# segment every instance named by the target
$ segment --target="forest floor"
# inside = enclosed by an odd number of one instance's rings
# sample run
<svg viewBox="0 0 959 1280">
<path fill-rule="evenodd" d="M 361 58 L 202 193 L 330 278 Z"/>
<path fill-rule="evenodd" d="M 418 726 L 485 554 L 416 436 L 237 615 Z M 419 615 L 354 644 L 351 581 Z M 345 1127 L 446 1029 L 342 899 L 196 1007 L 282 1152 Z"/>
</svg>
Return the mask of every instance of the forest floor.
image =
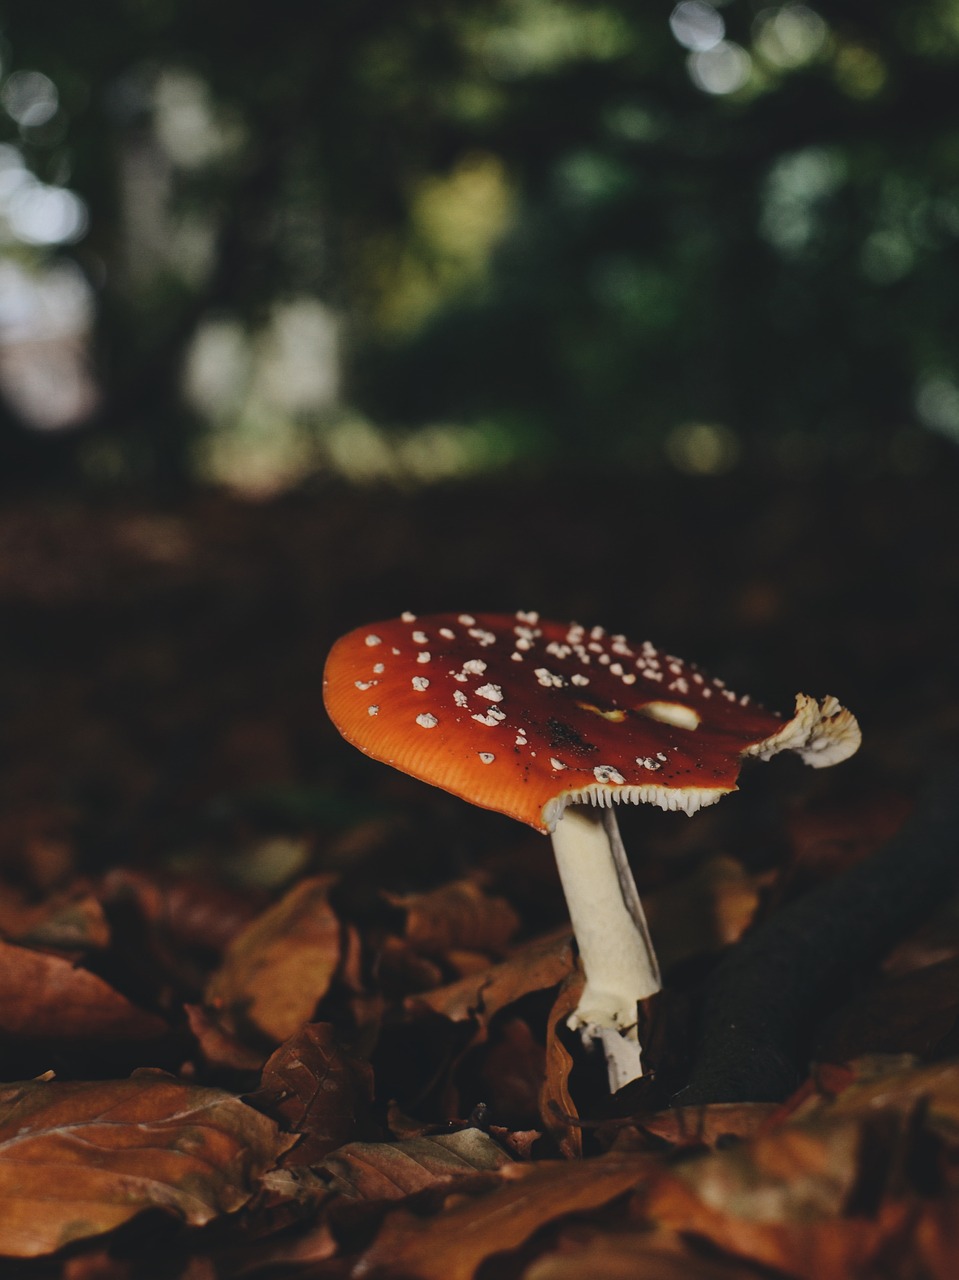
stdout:
<svg viewBox="0 0 959 1280">
<path fill-rule="evenodd" d="M 208 493 L 178 504 L 32 497 L 0 508 L 0 1044 L 0 1280 L 208 1280 L 330 1277 L 725 1280 L 765 1277 L 955 1277 L 959 1261 L 959 896 L 941 857 L 924 897 L 884 890 L 931 841 L 959 854 L 959 464 L 946 455 L 935 470 L 714 478 L 504 479 L 411 493 L 325 488 L 259 506 Z M 861 721 L 863 749 L 835 770 L 807 770 L 793 758 L 745 768 L 740 791 L 691 819 L 643 806 L 620 816 L 665 973 L 665 990 L 642 1008 L 649 1075 L 610 1098 L 602 1066 L 563 1026 L 582 983 L 547 839 L 368 759 L 338 737 L 322 707 L 323 658 L 339 633 L 404 611 L 539 612 L 655 641 L 773 708 L 790 711 L 796 691 L 836 695 Z M 776 1078 L 711 1093 L 709 1007 L 724 958 L 780 946 L 789 911 L 857 883 L 879 887 L 867 942 L 846 941 L 807 980 L 799 948 L 785 953 L 783 980 L 799 1001 Z M 801 944 L 820 945 L 807 909 Z M 938 768 L 940 798 L 922 799 Z"/>
</svg>

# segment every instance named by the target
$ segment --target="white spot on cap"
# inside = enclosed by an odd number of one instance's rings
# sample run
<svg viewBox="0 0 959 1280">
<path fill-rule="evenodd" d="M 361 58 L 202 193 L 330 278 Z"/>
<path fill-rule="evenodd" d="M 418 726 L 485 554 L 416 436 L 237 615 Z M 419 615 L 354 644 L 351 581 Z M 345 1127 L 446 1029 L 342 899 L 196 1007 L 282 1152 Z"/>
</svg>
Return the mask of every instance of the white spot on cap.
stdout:
<svg viewBox="0 0 959 1280">
<path fill-rule="evenodd" d="M 623 683 L 627 685 L 631 685 L 635 683 L 637 678 L 634 673 L 627 673 L 622 676 Z"/>
<path fill-rule="evenodd" d="M 425 664 L 431 662 L 431 654 L 427 651 L 421 651 L 417 654 L 416 661 L 420 664 Z"/>
<path fill-rule="evenodd" d="M 539 612 L 529 612 L 517 611 L 515 616 L 518 621 L 534 626 L 538 625 L 539 619 Z"/>
<path fill-rule="evenodd" d="M 419 692 L 425 691 L 429 686 L 430 682 L 428 678 L 416 676 L 412 678 L 412 685 L 413 689 Z"/>
<path fill-rule="evenodd" d="M 636 757 L 636 764 L 646 769 L 654 771 L 661 768 L 661 764 L 651 757 Z"/>
<path fill-rule="evenodd" d="M 370 647 L 378 646 L 381 642 L 381 638 L 372 633 L 365 636 L 365 644 Z"/>
<path fill-rule="evenodd" d="M 599 640 L 605 636 L 605 630 L 600 626 L 594 626 L 590 631 L 590 637 L 594 640 Z"/>
<path fill-rule="evenodd" d="M 617 676 L 622 676 L 624 672 L 622 665 L 617 662 L 610 665 L 610 673 Z"/>
<path fill-rule="evenodd" d="M 503 701 L 503 695 L 501 687 L 492 683 L 488 683 L 480 687 L 475 690 L 476 694 L 492 702 L 497 703 Z"/>
<path fill-rule="evenodd" d="M 487 665 L 485 661 L 478 659 L 471 659 L 464 662 L 462 669 L 464 673 L 475 675 L 481 675 L 486 671 Z"/>
<path fill-rule="evenodd" d="M 444 627 L 439 629 L 439 634 L 443 639 L 451 640 L 455 638 L 455 633 L 449 628 Z"/>
<path fill-rule="evenodd" d="M 464 709 L 468 704 L 467 695 L 460 689 L 453 690 L 453 698 L 456 705 Z"/>
<path fill-rule="evenodd" d="M 369 705 L 367 709 L 370 716 L 376 716 L 379 711 L 379 706 L 375 704 Z"/>
<path fill-rule="evenodd" d="M 566 682 L 564 678 L 560 675 L 552 673 L 547 668 L 537 668 L 534 672 L 539 684 L 544 687 L 553 687 L 560 688 L 565 686 Z"/>
<path fill-rule="evenodd" d="M 416 717 L 416 723 L 423 728 L 434 728 L 438 723 L 438 718 L 430 713 L 422 713 Z"/>
<path fill-rule="evenodd" d="M 515 745 L 520 746 L 526 746 L 528 741 L 525 735 L 522 732 L 516 735 L 515 741 Z"/>
<path fill-rule="evenodd" d="M 401 651 L 397 648 L 393 647 L 391 651 L 394 656 L 399 656 Z"/>
<path fill-rule="evenodd" d="M 524 637 L 522 637 L 517 639 L 515 643 L 517 650 L 528 651 L 532 648 L 532 641 Z"/>
<path fill-rule="evenodd" d="M 511 659 L 516 662 L 520 662 L 524 660 L 522 654 L 518 652 L 513 652 L 511 655 Z"/>
<path fill-rule="evenodd" d="M 425 644 L 429 641 L 426 633 L 420 630 L 417 630 L 412 633 L 412 638 L 416 644 Z"/>
<path fill-rule="evenodd" d="M 413 612 L 405 611 L 401 615 L 401 620 L 405 623 L 411 623 L 416 620 L 416 616 Z"/>
<path fill-rule="evenodd" d="M 493 705 L 485 715 L 475 714 L 472 717 L 474 720 L 487 726 L 492 727 L 503 721 L 506 717 L 504 712 Z"/>
<path fill-rule="evenodd" d="M 462 672 L 453 672 L 452 675 L 455 680 L 461 683 L 467 682 L 468 678 L 466 674 Z"/>
<path fill-rule="evenodd" d="M 476 620 L 472 615 L 466 614 L 462 614 L 458 616 L 458 621 L 463 625 L 468 627 L 475 626 Z"/>
<path fill-rule="evenodd" d="M 625 779 L 622 774 L 612 766 L 605 765 L 595 766 L 593 772 L 597 782 L 605 784 L 606 783 L 625 784 Z"/>
<path fill-rule="evenodd" d="M 579 673 L 576 673 L 571 676 L 571 682 L 575 685 L 581 687 L 585 686 L 589 684 L 589 677 L 583 675 Z"/>
<path fill-rule="evenodd" d="M 358 680 L 354 682 L 355 686 L 358 690 L 365 691 L 379 683 L 375 680 L 365 681 Z"/>
<path fill-rule="evenodd" d="M 488 752 L 479 752 L 479 759 L 485 764 L 491 764 L 495 759 L 495 754 Z"/>
<path fill-rule="evenodd" d="M 373 672 L 378 675 L 384 673 L 385 669 L 385 664 L 380 662 L 375 664 L 373 668 Z"/>
<path fill-rule="evenodd" d="M 495 634 L 481 628 L 471 628 L 468 633 L 471 637 L 477 640 L 481 647 L 488 647 L 496 643 L 496 638 Z"/>
<path fill-rule="evenodd" d="M 555 757 L 550 757 L 550 765 L 554 770 L 559 771 L 565 770 L 567 766 Z"/>
</svg>

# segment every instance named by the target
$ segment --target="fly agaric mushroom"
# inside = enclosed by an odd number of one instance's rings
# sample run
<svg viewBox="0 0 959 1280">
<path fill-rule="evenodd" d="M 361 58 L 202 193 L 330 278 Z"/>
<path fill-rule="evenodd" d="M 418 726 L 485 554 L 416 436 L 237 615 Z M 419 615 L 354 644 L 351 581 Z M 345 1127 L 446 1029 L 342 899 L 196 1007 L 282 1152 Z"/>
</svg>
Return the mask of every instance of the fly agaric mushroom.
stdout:
<svg viewBox="0 0 959 1280">
<path fill-rule="evenodd" d="M 799 693 L 793 717 L 786 721 L 738 696 L 692 664 L 600 629 L 542 621 L 535 612 L 512 616 L 453 614 L 402 617 L 355 630 L 335 643 L 324 672 L 324 698 L 329 715 L 345 738 L 367 754 L 476 804 L 514 817 L 550 835 L 586 978 L 582 996 L 567 1025 L 603 1043 L 612 1091 L 642 1075 L 636 1004 L 661 989 L 659 968 L 615 819 L 615 804 L 646 803 L 691 814 L 735 789 L 742 759 L 792 750 L 817 769 L 840 762 L 857 751 L 861 735 L 855 718 L 831 696 L 820 702 Z"/>
</svg>

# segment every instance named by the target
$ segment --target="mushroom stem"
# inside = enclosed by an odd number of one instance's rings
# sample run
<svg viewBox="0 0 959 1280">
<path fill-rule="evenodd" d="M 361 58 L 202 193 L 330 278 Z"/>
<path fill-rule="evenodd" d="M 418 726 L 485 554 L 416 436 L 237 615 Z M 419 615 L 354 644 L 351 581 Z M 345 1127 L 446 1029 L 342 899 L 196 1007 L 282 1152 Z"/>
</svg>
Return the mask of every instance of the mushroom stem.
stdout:
<svg viewBox="0 0 959 1280">
<path fill-rule="evenodd" d="M 628 866 L 614 811 L 574 805 L 567 808 L 551 834 L 554 852 L 586 978 L 583 994 L 567 1025 L 580 1031 L 584 1042 L 600 1039 L 606 1056 L 610 1088 L 614 1092 L 643 1074 L 637 1027 L 637 1002 L 661 990 L 660 974 L 639 897 Z"/>
</svg>

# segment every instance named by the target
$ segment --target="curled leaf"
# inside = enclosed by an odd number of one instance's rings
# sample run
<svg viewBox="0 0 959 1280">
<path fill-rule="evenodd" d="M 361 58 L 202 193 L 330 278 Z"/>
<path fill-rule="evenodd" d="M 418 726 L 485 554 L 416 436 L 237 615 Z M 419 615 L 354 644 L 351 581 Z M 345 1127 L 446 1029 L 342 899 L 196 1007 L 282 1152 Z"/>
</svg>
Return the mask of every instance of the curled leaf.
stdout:
<svg viewBox="0 0 959 1280">
<path fill-rule="evenodd" d="M 417 1137 L 393 1143 L 354 1143 L 346 1145 L 322 1163 L 334 1177 L 332 1188 L 342 1194 L 363 1199 L 396 1199 L 470 1175 L 496 1172 L 514 1163 L 496 1142 L 481 1130 L 469 1127 L 456 1133 Z"/>
<path fill-rule="evenodd" d="M 260 1090 L 250 1099 L 255 1105 L 282 1119 L 287 1127 L 305 1136 L 287 1156 L 286 1165 L 313 1165 L 330 1152 L 357 1138 L 370 1124 L 368 1114 L 373 1092 L 372 1070 L 369 1064 L 347 1053 L 339 1042 L 333 1027 L 323 1023 L 305 1025 L 297 1034 L 278 1048 L 264 1066 Z"/>
<path fill-rule="evenodd" d="M 342 941 L 340 925 L 327 897 L 336 879 L 328 874 L 304 879 L 245 928 L 229 944 L 223 962 L 207 986 L 206 1001 L 214 1007 L 229 1010 L 251 1023 L 259 1032 L 278 1042 L 286 1040 L 311 1019 L 318 1001 L 326 994 L 340 959 Z"/>
<path fill-rule="evenodd" d="M 388 902 L 407 911 L 405 934 L 407 941 L 417 950 L 429 953 L 444 952 L 453 948 L 494 952 L 502 951 L 519 927 L 520 921 L 516 913 L 504 898 L 489 895 L 473 880 L 459 880 L 426 893 L 405 895 L 386 894 Z"/>
<path fill-rule="evenodd" d="M 0 1033 L 10 1036 L 65 1041 L 88 1040 L 95 1037 L 110 1041 L 126 1040 L 137 1041 L 158 1038 L 167 1032 L 166 1024 L 159 1018 L 136 1007 L 100 977 L 62 957 L 0 941 Z"/>
<path fill-rule="evenodd" d="M 150 1208 L 178 1214 L 188 1225 L 198 1226 L 246 1204 L 259 1178 L 294 1141 L 266 1117 L 225 1092 L 187 1085 L 163 1074 L 141 1073 L 128 1080 L 103 1082 L 28 1082 L 0 1087 L 0 1255 L 23 1258 L 47 1254 L 67 1244 L 110 1231 Z"/>
</svg>

